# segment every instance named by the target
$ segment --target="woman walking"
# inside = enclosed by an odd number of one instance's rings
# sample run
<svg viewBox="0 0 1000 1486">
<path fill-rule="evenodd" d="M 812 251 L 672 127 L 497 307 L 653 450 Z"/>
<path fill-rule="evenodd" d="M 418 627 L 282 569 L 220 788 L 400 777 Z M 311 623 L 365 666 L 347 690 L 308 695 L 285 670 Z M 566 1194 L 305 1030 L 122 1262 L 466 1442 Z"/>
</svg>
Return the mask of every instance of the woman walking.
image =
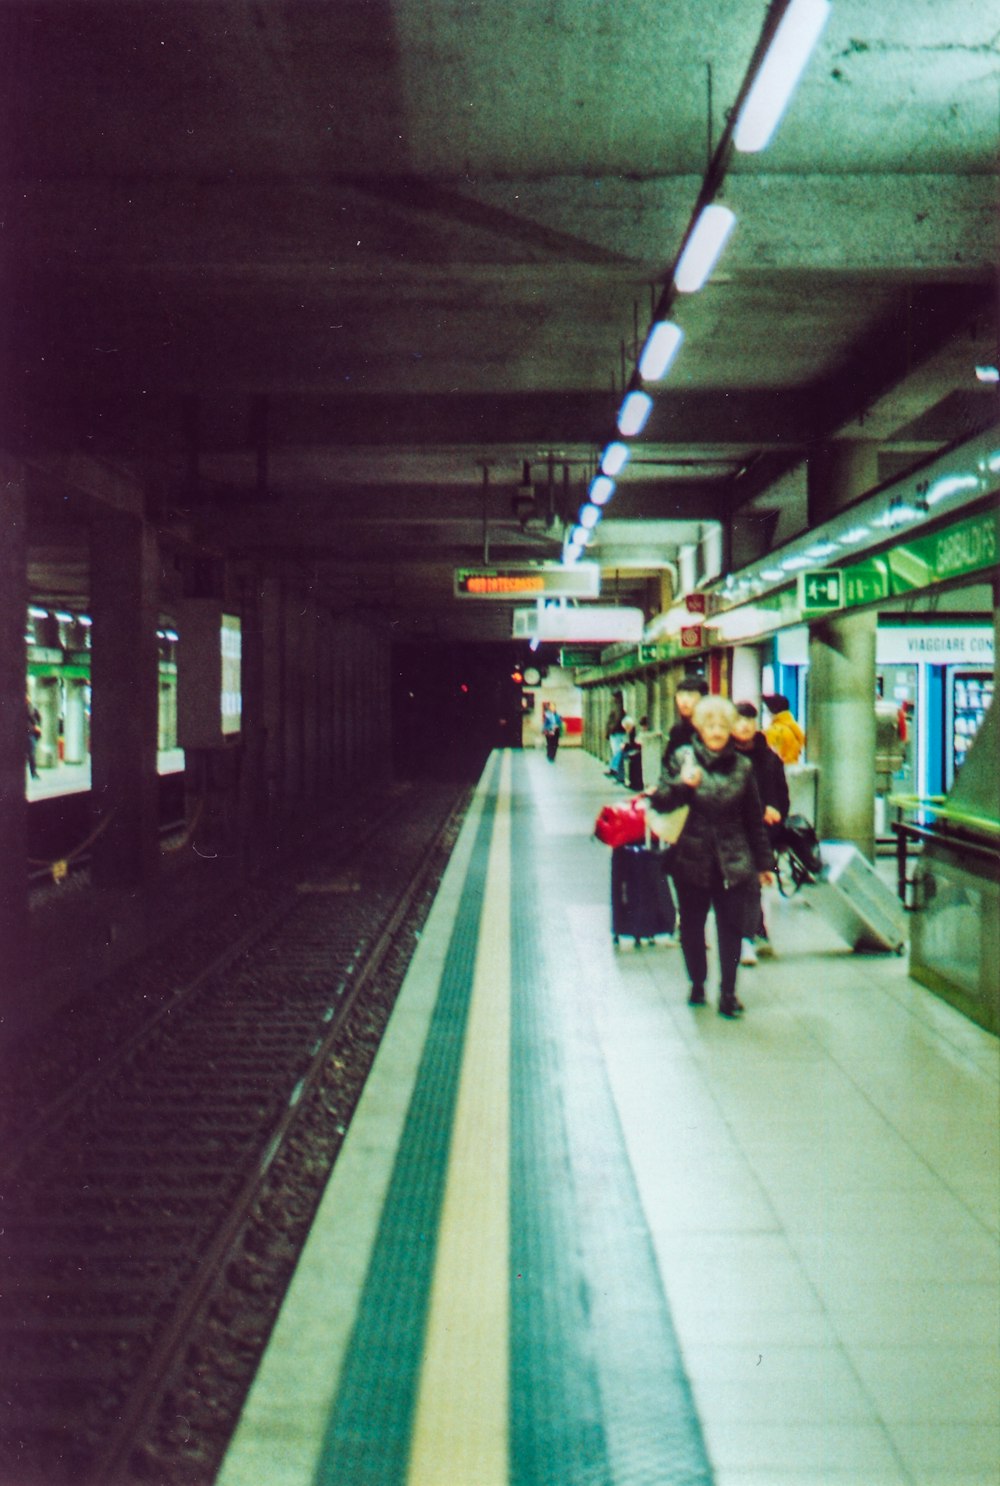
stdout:
<svg viewBox="0 0 1000 1486">
<path fill-rule="evenodd" d="M 670 863 L 678 897 L 681 945 L 691 986 L 689 1005 L 704 1005 L 707 964 L 705 933 L 709 909 L 715 912 L 720 970 L 719 1014 L 732 1019 L 745 1010 L 736 993 L 736 980 L 748 906 L 759 885 L 772 882 L 773 856 L 764 823 L 762 806 L 749 760 L 739 755 L 730 736 L 737 713 L 732 703 L 723 697 L 705 696 L 696 705 L 692 719 L 695 730 L 694 740 L 671 755 L 650 801 L 654 809 L 666 812 L 685 804 L 691 808 L 679 839 L 671 850 Z"/>
</svg>

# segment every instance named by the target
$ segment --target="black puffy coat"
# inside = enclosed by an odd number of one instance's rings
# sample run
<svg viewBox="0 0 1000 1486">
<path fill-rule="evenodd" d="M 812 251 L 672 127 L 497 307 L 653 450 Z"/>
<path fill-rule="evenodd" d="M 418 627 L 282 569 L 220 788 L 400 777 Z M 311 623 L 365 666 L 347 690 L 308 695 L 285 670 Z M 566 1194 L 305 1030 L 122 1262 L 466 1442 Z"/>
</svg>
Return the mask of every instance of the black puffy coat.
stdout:
<svg viewBox="0 0 1000 1486">
<path fill-rule="evenodd" d="M 758 731 L 754 735 L 749 750 L 736 749 L 738 753 L 750 760 L 763 808 L 770 806 L 778 810 L 782 820 L 788 815 L 790 806 L 789 792 L 785 772 L 785 767 L 779 755 L 771 748 L 762 732 Z"/>
<path fill-rule="evenodd" d="M 670 757 L 650 802 L 656 810 L 670 811 L 685 803 L 690 805 L 690 812 L 678 842 L 670 850 L 670 870 L 681 884 L 708 889 L 718 868 L 726 887 L 745 885 L 755 880 L 759 872 L 773 870 L 774 859 L 763 820 L 763 809 L 749 759 L 738 754 L 731 740 L 717 754 L 708 749 L 697 734 L 692 742 Z M 681 783 L 679 777 L 684 764 L 690 757 L 702 771 L 702 781 L 696 789 Z"/>
</svg>

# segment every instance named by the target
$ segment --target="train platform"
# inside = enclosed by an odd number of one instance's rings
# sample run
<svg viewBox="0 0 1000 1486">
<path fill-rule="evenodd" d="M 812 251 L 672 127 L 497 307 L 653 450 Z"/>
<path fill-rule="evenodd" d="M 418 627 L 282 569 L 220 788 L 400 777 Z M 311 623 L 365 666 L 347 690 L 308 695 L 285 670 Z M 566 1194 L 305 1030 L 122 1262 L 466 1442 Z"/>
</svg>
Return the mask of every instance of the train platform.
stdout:
<svg viewBox="0 0 1000 1486">
<path fill-rule="evenodd" d="M 774 956 L 739 974 L 746 1015 L 734 1023 L 688 1003 L 680 950 L 671 942 L 613 948 L 608 905 L 609 853 L 590 837 L 597 808 L 616 793 L 593 757 L 567 750 L 550 766 L 542 753 L 495 753 L 485 771 L 217 1481 L 225 1486 L 735 1486 L 995 1486 L 1000 1477 L 1000 1043 L 908 977 L 906 957 L 853 954 L 801 892 L 789 901 L 765 894 Z"/>
</svg>

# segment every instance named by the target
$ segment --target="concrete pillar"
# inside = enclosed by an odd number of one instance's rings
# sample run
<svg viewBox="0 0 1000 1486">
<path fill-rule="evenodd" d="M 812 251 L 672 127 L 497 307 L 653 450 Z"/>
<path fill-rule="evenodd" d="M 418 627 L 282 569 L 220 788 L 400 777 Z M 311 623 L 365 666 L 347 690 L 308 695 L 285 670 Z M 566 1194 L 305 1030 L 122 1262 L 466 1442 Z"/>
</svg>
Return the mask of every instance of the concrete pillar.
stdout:
<svg viewBox="0 0 1000 1486">
<path fill-rule="evenodd" d="M 12 985 L 20 981 L 27 965 L 28 939 L 28 907 L 26 869 L 27 845 L 27 808 L 25 788 L 27 773 L 27 738 L 25 625 L 28 601 L 24 479 L 20 465 L 0 456 L 0 843 L 0 958 Z"/>
<path fill-rule="evenodd" d="M 810 624 L 808 699 L 808 758 L 818 766 L 817 827 L 820 838 L 852 841 L 872 861 L 875 854 L 876 735 L 875 724 L 875 648 L 877 621 L 875 610 L 830 617 Z M 810 526 L 821 524 L 871 490 L 878 482 L 878 443 L 861 441 L 833 441 L 810 454 L 808 472 L 808 506 Z"/>
<path fill-rule="evenodd" d="M 807 507 L 809 528 L 820 525 L 840 510 L 871 490 L 879 483 L 878 444 L 872 441 L 842 440 L 822 445 L 810 453 L 807 472 Z"/>
<path fill-rule="evenodd" d="M 113 811 L 109 824 L 100 832 L 91 849 L 94 882 L 100 887 L 132 887 L 155 879 L 159 868 L 157 745 L 158 721 L 158 653 L 157 644 L 159 557 L 155 532 L 139 517 L 95 503 L 91 524 L 92 700 L 92 794 L 96 826 Z"/>
<path fill-rule="evenodd" d="M 872 611 L 814 623 L 810 629 L 809 712 L 808 752 L 810 761 L 818 766 L 817 830 L 821 838 L 851 841 L 872 861 L 875 853 L 875 715 L 874 698 L 876 614 Z"/>
</svg>

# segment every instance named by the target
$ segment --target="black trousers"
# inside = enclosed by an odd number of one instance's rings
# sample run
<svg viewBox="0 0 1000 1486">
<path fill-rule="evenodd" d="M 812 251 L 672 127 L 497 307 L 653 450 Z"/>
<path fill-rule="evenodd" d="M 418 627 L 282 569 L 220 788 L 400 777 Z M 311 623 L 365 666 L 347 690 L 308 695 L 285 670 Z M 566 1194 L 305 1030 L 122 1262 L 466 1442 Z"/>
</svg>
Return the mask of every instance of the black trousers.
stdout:
<svg viewBox="0 0 1000 1486">
<path fill-rule="evenodd" d="M 708 888 L 691 886 L 675 879 L 680 919 L 680 941 L 688 976 L 693 986 L 704 986 L 707 975 L 706 927 L 709 911 L 714 908 L 720 969 L 720 994 L 723 1002 L 734 997 L 742 941 L 756 884 L 752 883 L 727 888 L 719 875 Z"/>
</svg>

